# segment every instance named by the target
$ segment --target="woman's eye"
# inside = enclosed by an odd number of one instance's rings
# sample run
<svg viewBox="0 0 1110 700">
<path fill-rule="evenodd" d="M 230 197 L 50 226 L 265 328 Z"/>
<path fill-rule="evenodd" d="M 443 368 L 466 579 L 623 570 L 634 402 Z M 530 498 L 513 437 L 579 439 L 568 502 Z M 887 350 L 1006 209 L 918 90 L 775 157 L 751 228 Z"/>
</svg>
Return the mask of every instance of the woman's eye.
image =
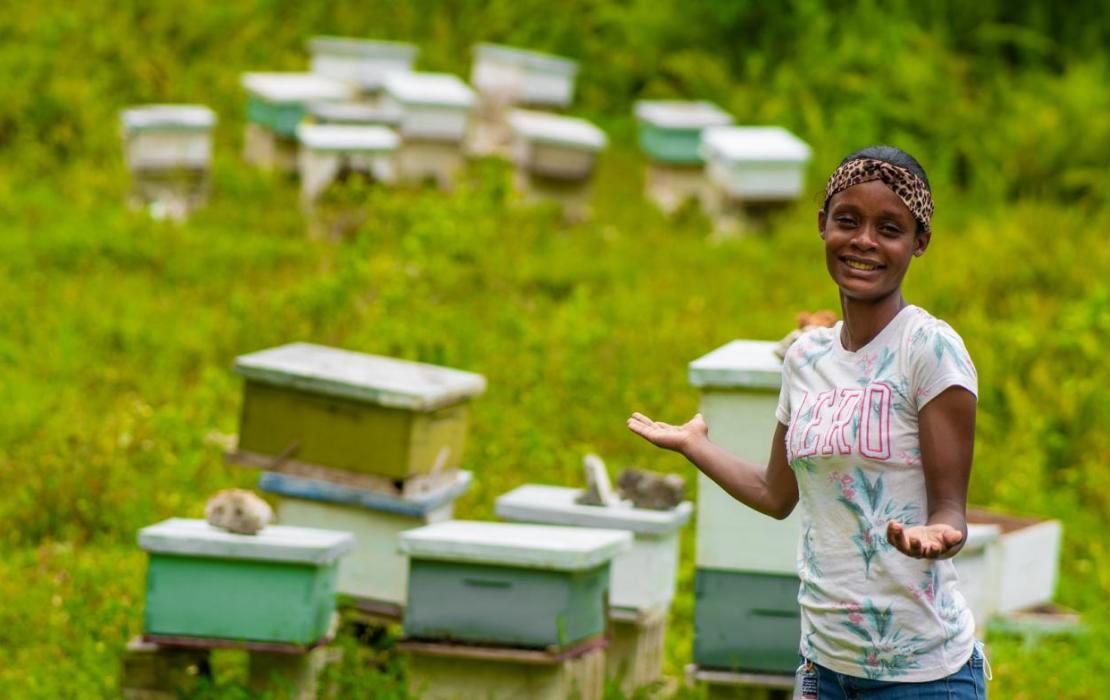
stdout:
<svg viewBox="0 0 1110 700">
<path fill-rule="evenodd" d="M 843 216 L 839 216 L 841 217 L 836 217 L 835 221 L 839 224 L 843 226 L 850 226 L 854 225 L 855 221 L 851 217 Z"/>
</svg>

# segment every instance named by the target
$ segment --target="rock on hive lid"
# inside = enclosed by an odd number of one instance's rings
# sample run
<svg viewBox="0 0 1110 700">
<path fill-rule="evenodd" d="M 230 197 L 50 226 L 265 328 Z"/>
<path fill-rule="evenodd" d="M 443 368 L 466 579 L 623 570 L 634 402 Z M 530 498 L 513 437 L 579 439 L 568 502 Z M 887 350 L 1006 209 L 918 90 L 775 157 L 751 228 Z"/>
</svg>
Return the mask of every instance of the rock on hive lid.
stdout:
<svg viewBox="0 0 1110 700">
<path fill-rule="evenodd" d="M 326 564 L 351 551 L 354 545 L 354 538 L 350 533 L 330 530 L 274 525 L 267 527 L 253 535 L 234 534 L 210 525 L 205 520 L 172 518 L 140 530 L 138 539 L 140 547 L 148 552 L 233 559 L 245 559 L 299 563 Z"/>
<path fill-rule="evenodd" d="M 452 520 L 402 532 L 399 536 L 399 550 L 414 558 L 569 571 L 589 569 L 605 563 L 630 548 L 633 536 L 628 531 L 507 523 Z"/>
<path fill-rule="evenodd" d="M 663 129 L 701 129 L 709 127 L 730 125 L 734 121 L 732 116 L 722 110 L 716 105 L 707 101 L 653 100 L 642 100 L 635 103 L 635 116 L 641 121 Z"/>
<path fill-rule="evenodd" d="M 248 379 L 271 385 L 290 387 L 310 392 L 343 397 L 390 407 L 421 411 L 430 411 L 479 395 L 485 390 L 486 382 L 482 375 L 449 368 L 305 343 L 294 343 L 241 356 L 235 360 L 235 371 Z"/>
<path fill-rule="evenodd" d="M 573 147 L 584 150 L 599 151 L 607 146 L 607 138 L 604 132 L 586 120 L 540 112 L 524 110 L 513 110 L 509 117 L 509 125 L 513 131 L 531 142 Z"/>
<path fill-rule="evenodd" d="M 413 73 L 391 73 L 385 77 L 383 85 L 385 92 L 401 102 L 407 104 L 469 108 L 475 100 L 475 92 L 455 75 L 443 73 Z"/>
<path fill-rule="evenodd" d="M 307 43 L 308 48 L 311 53 L 325 53 L 337 55 L 346 55 L 370 58 L 387 58 L 414 61 L 419 52 L 418 47 L 413 43 L 331 36 L 317 36 L 309 39 Z"/>
<path fill-rule="evenodd" d="M 300 103 L 321 100 L 349 100 L 354 96 L 355 88 L 350 83 L 312 73 L 296 72 L 254 72 L 243 74 L 241 81 L 244 88 L 252 94 L 266 101 L 277 103 Z"/>
<path fill-rule="evenodd" d="M 690 363 L 688 367 L 689 380 L 692 386 L 710 388 L 730 388 L 779 390 L 781 386 L 782 363 L 774 353 L 777 343 L 768 341 L 735 340 Z"/>
<path fill-rule="evenodd" d="M 132 107 L 121 112 L 121 121 L 125 131 L 160 130 L 209 130 L 216 124 L 216 117 L 213 111 L 206 106 L 182 104 L 159 104 Z"/>
<path fill-rule="evenodd" d="M 655 510 L 636 508 L 626 505 L 608 507 L 579 504 L 575 502 L 582 492 L 578 489 L 566 487 L 539 485 L 523 485 L 497 498 L 495 506 L 496 514 L 503 519 L 558 525 L 607 528 L 625 530 L 641 535 L 667 535 L 677 530 L 689 520 L 694 506 L 689 502 L 684 502 L 672 510 Z"/>
<path fill-rule="evenodd" d="M 400 142 L 398 135 L 389 128 L 382 126 L 364 125 L 302 124 L 297 127 L 297 139 L 308 148 L 315 151 L 370 152 L 389 152 L 395 150 Z"/>
<path fill-rule="evenodd" d="M 742 162 L 808 162 L 811 156 L 811 150 L 809 146 L 785 129 L 778 127 L 759 127 L 720 126 L 707 128 L 702 134 L 703 157 Z"/>
<path fill-rule="evenodd" d="M 551 54 L 502 45 L 485 43 L 481 43 L 474 46 L 475 57 L 478 61 L 485 60 L 516 65 L 535 71 L 573 76 L 578 72 L 578 63 L 572 59 Z"/>
<path fill-rule="evenodd" d="M 375 491 L 354 488 L 332 482 L 267 471 L 262 474 L 259 483 L 259 490 L 289 497 L 340 504 L 414 517 L 421 517 L 456 499 L 468 489 L 472 481 L 472 473 L 468 471 L 459 471 L 454 481 L 442 487 L 414 497 L 393 496 Z"/>
</svg>

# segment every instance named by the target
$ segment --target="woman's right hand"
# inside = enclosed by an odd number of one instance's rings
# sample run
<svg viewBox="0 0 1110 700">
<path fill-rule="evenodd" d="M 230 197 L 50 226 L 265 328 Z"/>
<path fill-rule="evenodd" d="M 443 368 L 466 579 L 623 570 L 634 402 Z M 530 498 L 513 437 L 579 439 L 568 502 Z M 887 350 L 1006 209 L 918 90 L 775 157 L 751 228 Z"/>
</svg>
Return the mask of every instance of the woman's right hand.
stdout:
<svg viewBox="0 0 1110 700">
<path fill-rule="evenodd" d="M 689 446 L 708 437 L 708 428 L 701 414 L 697 414 L 689 421 L 681 426 L 677 426 L 652 420 L 643 414 L 636 412 L 629 418 L 627 423 L 630 430 L 658 447 L 671 450 L 685 454 Z"/>
</svg>

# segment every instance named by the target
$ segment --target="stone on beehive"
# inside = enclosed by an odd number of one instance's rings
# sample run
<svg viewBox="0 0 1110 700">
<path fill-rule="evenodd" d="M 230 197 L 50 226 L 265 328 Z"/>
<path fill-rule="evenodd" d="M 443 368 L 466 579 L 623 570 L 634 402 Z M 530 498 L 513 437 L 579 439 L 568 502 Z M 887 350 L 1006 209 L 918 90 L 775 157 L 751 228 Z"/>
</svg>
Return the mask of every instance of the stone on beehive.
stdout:
<svg viewBox="0 0 1110 700">
<path fill-rule="evenodd" d="M 139 531 L 139 545 L 149 553 L 143 633 L 150 637 L 242 640 L 301 646 L 313 646 L 327 635 L 335 607 L 337 560 L 353 548 L 353 538 L 349 533 L 283 526 L 270 526 L 253 535 L 239 535 L 216 528 L 201 520 L 173 518 Z"/>
<path fill-rule="evenodd" d="M 372 491 L 356 489 L 324 481 L 302 478 L 271 472 L 264 473 L 259 484 L 259 489 L 279 496 L 278 515 L 282 524 L 347 531 L 355 537 L 354 550 L 339 563 L 338 593 L 353 596 L 360 605 L 368 603 L 377 608 L 399 609 L 405 605 L 408 576 L 408 558 L 398 552 L 398 537 L 401 532 L 432 523 L 451 519 L 455 500 L 466 491 L 472 480 L 471 472 L 459 471 L 451 482 L 416 497 L 391 496 Z"/>
<path fill-rule="evenodd" d="M 273 512 L 269 504 L 250 491 L 239 489 L 227 489 L 219 492 L 209 499 L 205 511 L 206 520 L 210 525 L 233 533 L 249 535 L 256 534 L 273 521 Z"/>
<path fill-rule="evenodd" d="M 239 439 L 239 451 L 274 458 L 270 470 L 281 471 L 283 459 L 304 463 L 399 481 L 422 475 L 449 473 L 459 467 L 465 441 L 469 400 L 485 390 L 485 379 L 480 375 L 453 369 L 303 343 L 295 343 L 238 357 L 234 369 L 246 379 Z"/>
<path fill-rule="evenodd" d="M 404 626 L 407 637 L 538 648 L 564 648 L 605 632 L 607 622 L 605 613 L 611 560 L 631 547 L 631 534 L 622 531 L 465 521 L 449 521 L 401 533 L 400 549 L 410 557 L 409 587 Z"/>
<path fill-rule="evenodd" d="M 364 92 L 373 93 L 381 89 L 385 77 L 390 74 L 412 72 L 413 65 L 419 53 L 419 48 L 412 43 L 329 36 L 317 36 L 308 40 L 308 49 L 311 55 L 311 72 L 331 78 L 354 83 Z"/>
<path fill-rule="evenodd" d="M 679 475 L 675 474 L 662 475 L 629 467 L 623 471 L 618 479 L 618 486 L 622 498 L 632 502 L 635 507 L 654 510 L 669 510 L 675 508 L 684 501 L 685 479 Z"/>
</svg>

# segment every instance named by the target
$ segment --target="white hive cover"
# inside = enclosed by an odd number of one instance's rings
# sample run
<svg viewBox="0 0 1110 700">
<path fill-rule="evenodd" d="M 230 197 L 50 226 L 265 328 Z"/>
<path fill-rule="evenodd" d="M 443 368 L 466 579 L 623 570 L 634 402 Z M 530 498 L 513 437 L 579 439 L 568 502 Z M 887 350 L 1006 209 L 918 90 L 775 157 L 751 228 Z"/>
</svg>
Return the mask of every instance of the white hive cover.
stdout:
<svg viewBox="0 0 1110 700">
<path fill-rule="evenodd" d="M 444 107 L 469 108 L 475 100 L 475 92 L 455 75 L 443 73 L 413 73 L 391 73 L 385 77 L 383 85 L 385 92 L 404 104 Z"/>
<path fill-rule="evenodd" d="M 550 570 L 573 571 L 593 568 L 611 560 L 631 547 L 632 535 L 628 531 L 507 523 L 452 520 L 402 532 L 399 536 L 399 549 L 413 558 L 510 566 Z"/>
<path fill-rule="evenodd" d="M 297 139 L 305 146 L 315 151 L 366 152 L 390 152 L 396 150 L 400 142 L 398 135 L 388 127 L 367 125 L 300 124 L 297 128 Z"/>
<path fill-rule="evenodd" d="M 684 502 L 672 510 L 655 510 L 635 508 L 628 504 L 607 507 L 603 506 L 582 505 L 574 502 L 583 492 L 579 489 L 566 487 L 539 485 L 524 485 L 497 498 L 495 506 L 496 514 L 504 519 L 548 524 L 619 529 L 643 535 L 665 535 L 674 532 L 688 521 L 693 511 L 693 505 L 689 502 Z"/>
<path fill-rule="evenodd" d="M 705 156 L 733 162 L 785 162 L 804 163 L 811 158 L 811 149 L 807 144 L 783 128 L 777 127 L 757 127 L 721 126 L 706 129 L 702 134 L 702 145 Z"/>
<path fill-rule="evenodd" d="M 268 526 L 254 535 L 235 534 L 212 526 L 202 519 L 171 518 L 160 523 L 141 529 L 138 538 L 139 546 L 148 552 L 194 556 L 320 564 L 326 564 L 351 551 L 354 546 L 354 538 L 350 533 L 323 529 L 274 525 Z"/>
<path fill-rule="evenodd" d="M 635 103 L 635 116 L 641 121 L 663 129 L 701 129 L 709 127 L 730 125 L 734 121 L 732 116 L 722 110 L 716 105 L 707 101 L 651 100 L 642 100 Z"/>
<path fill-rule="evenodd" d="M 691 362 L 688 367 L 689 380 L 692 386 L 710 388 L 781 389 L 782 363 L 774 353 L 778 343 L 769 341 L 735 340 Z"/>
<path fill-rule="evenodd" d="M 575 75 L 578 70 L 578 63 L 572 59 L 547 53 L 496 44 L 480 43 L 474 47 L 475 58 L 480 61 L 486 60 L 520 66 L 541 72 L 561 74 L 569 76 Z"/>
<path fill-rule="evenodd" d="M 272 385 L 289 387 L 316 393 L 343 397 L 390 407 L 422 411 L 428 411 L 456 403 L 482 393 L 487 386 L 483 375 L 433 365 L 350 351 L 306 343 L 293 343 L 237 357 L 234 370 L 248 379 Z"/>
<path fill-rule="evenodd" d="M 243 74 L 241 81 L 244 88 L 252 94 L 266 101 L 276 103 L 300 103 L 321 100 L 349 100 L 354 96 L 355 88 L 349 83 L 312 73 L 300 72 L 256 72 Z"/>
<path fill-rule="evenodd" d="M 200 105 L 157 104 L 132 107 L 121 112 L 121 120 L 124 128 L 129 131 L 156 130 L 209 130 L 216 124 L 216 117 L 213 111 L 207 107 Z"/>
<path fill-rule="evenodd" d="M 967 541 L 962 549 L 960 553 L 968 552 L 981 549 L 992 542 L 996 541 L 1000 536 L 1001 530 L 1000 526 L 995 524 L 975 524 L 969 523 L 967 526 L 968 531 L 967 536 Z"/>
<path fill-rule="evenodd" d="M 376 58 L 385 58 L 405 60 L 414 60 L 419 50 L 413 43 L 364 39 L 347 37 L 325 36 L 317 36 L 308 40 L 308 48 L 311 53 L 318 53 Z"/>
<path fill-rule="evenodd" d="M 309 105 L 309 113 L 314 117 L 324 122 L 337 123 L 394 125 L 400 122 L 403 115 L 399 109 L 391 109 L 358 102 L 317 102 Z"/>
<path fill-rule="evenodd" d="M 607 146 L 607 137 L 603 131 L 591 123 L 583 119 L 527 110 L 513 110 L 508 118 L 511 130 L 530 142 L 566 146 L 588 151 L 600 151 Z"/>
</svg>

